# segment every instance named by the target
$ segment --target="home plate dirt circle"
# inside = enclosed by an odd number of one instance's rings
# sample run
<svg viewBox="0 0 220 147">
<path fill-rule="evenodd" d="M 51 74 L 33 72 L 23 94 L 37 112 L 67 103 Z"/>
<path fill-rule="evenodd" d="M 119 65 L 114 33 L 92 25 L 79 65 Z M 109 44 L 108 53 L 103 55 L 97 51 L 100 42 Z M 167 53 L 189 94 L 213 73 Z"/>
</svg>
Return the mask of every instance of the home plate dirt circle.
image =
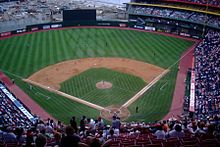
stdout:
<svg viewBox="0 0 220 147">
<path fill-rule="evenodd" d="M 100 111 L 102 117 L 110 121 L 111 121 L 113 116 L 115 115 L 119 116 L 121 120 L 126 120 L 130 115 L 130 113 L 127 108 L 123 107 L 124 108 L 119 108 L 122 106 L 117 106 L 113 105 L 111 106 L 105 107 L 106 109 L 101 111 L 101 113 Z M 107 109 L 109 110 L 106 110 Z"/>
<path fill-rule="evenodd" d="M 112 87 L 112 83 L 105 81 L 101 81 L 97 83 L 96 84 L 96 88 L 101 89 L 110 89 Z"/>
</svg>

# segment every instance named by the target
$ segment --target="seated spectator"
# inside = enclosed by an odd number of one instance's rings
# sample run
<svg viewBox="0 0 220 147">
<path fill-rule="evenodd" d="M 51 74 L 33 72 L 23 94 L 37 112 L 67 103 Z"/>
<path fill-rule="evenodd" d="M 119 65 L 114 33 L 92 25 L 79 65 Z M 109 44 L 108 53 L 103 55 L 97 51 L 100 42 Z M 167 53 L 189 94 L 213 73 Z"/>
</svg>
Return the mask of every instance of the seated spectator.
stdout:
<svg viewBox="0 0 220 147">
<path fill-rule="evenodd" d="M 118 137 L 114 134 L 114 130 L 112 129 L 110 129 L 109 134 L 107 137 L 107 139 L 112 139 L 113 140 L 117 138 Z"/>
<path fill-rule="evenodd" d="M 164 139 L 165 141 L 165 134 L 166 136 L 164 129 L 163 131 L 163 127 L 164 126 L 161 125 L 157 126 L 157 130 L 154 134 L 157 138 L 158 139 Z"/>
<path fill-rule="evenodd" d="M 61 136 L 62 138 L 61 133 L 57 132 L 54 134 L 54 141 L 50 144 L 53 146 L 59 146 L 57 147 L 61 146 Z"/>
<path fill-rule="evenodd" d="M 174 130 L 169 131 L 167 135 L 168 139 L 170 137 L 178 138 L 176 137 L 180 138 L 184 137 L 184 131 L 183 133 L 182 129 L 180 125 L 175 125 L 175 126 Z"/>
<path fill-rule="evenodd" d="M 13 132 L 13 128 L 11 127 L 7 127 L 6 132 L 3 133 L 3 138 L 4 142 L 7 142 L 5 143 L 10 142 L 17 142 L 17 138 L 15 134 Z"/>
</svg>

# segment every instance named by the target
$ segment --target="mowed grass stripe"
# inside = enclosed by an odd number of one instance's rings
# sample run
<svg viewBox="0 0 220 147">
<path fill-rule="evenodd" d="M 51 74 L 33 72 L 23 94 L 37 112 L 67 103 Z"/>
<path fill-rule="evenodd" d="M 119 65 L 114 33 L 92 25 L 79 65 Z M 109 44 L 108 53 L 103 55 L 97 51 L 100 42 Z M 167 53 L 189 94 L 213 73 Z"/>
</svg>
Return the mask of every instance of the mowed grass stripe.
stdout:
<svg viewBox="0 0 220 147">
<path fill-rule="evenodd" d="M 125 32 L 125 31 L 121 33 L 122 40 L 124 41 L 125 48 L 125 52 L 126 50 L 128 55 L 129 53 L 129 56 L 133 55 L 133 57 L 142 58 L 139 56 L 143 54 L 139 53 L 138 52 L 136 49 L 135 44 L 134 45 L 132 40 L 133 36 L 131 34 L 133 33 L 129 32 Z M 125 36 L 126 34 L 130 35 L 126 38 L 122 37 Z"/>
<path fill-rule="evenodd" d="M 73 48 L 67 48 L 67 43 L 66 45 L 65 40 L 66 40 L 68 39 L 64 37 L 64 33 L 65 34 L 63 31 L 59 30 L 58 32 L 60 37 L 59 40 L 60 38 L 60 47 L 61 45 L 60 50 L 63 50 L 62 55 L 64 58 L 64 59 L 61 58 L 60 60 L 64 60 L 69 59 L 69 55 L 68 55 L 72 49 Z M 71 42 L 71 40 L 68 41 Z M 66 39 L 63 39 L 64 38 Z"/>
<path fill-rule="evenodd" d="M 42 32 L 6 39 L 0 42 L 0 46 L 1 58 L 0 67 L 5 70 L 21 76 L 25 78 L 40 69 L 44 67 L 64 60 L 71 59 L 86 58 L 94 56 L 95 57 L 122 57 L 135 59 L 150 63 L 161 67 L 166 68 L 175 63 L 182 53 L 193 44 L 192 42 L 165 36 L 148 33 L 127 30 L 105 29 L 69 29 L 67 30 L 61 30 Z M 163 85 L 162 83 L 158 86 L 152 86 L 152 92 L 157 94 L 151 94 L 143 97 L 141 104 L 146 104 L 146 109 L 140 106 L 140 110 L 143 109 L 143 113 L 135 114 L 135 110 L 136 103 L 129 107 L 132 114 L 136 120 L 140 120 L 143 118 L 146 120 L 151 120 L 161 118 L 166 112 L 172 100 L 172 90 L 173 92 L 175 81 L 172 86 L 167 85 L 165 89 L 167 92 L 160 93 L 159 86 Z M 47 103 L 42 105 L 51 113 L 58 106 L 57 101 L 54 108 L 53 103 Z M 127 87 L 126 92 L 132 89 L 130 85 L 136 86 L 131 79 L 127 79 L 124 87 Z M 89 87 L 85 87 L 88 92 L 83 94 L 88 95 L 99 95 L 103 96 L 103 94 L 89 89 Z M 30 42 L 31 46 L 31 50 L 23 50 L 25 46 L 25 42 Z M 168 81 L 172 81 L 176 77 L 176 73 L 168 77 Z M 73 85 L 67 85 L 68 89 L 70 90 L 78 87 Z M 63 101 L 57 99 L 58 103 L 60 101 L 60 107 L 67 107 L 61 102 Z M 121 93 L 122 97 L 130 98 L 132 96 L 122 96 L 127 94 Z M 149 101 L 156 105 L 154 107 L 148 104 Z M 164 100 L 155 99 L 155 97 L 163 97 Z M 57 116 L 64 119 L 64 113 L 58 113 L 63 116 Z M 163 104 L 159 105 L 160 102 L 167 102 L 168 104 Z M 79 108 L 79 111 L 84 111 L 84 108 Z M 156 52 L 155 58 L 152 51 Z M 147 112 L 152 110 L 158 112 Z M 93 37 L 95 33 L 98 37 Z M 19 42 L 23 42 L 18 47 Z M 32 42 L 36 40 L 36 44 Z M 178 69 L 174 69 L 175 73 Z M 112 93 L 108 95 L 112 97 Z M 39 104 L 43 103 L 43 99 Z M 154 116 L 155 113 L 159 113 L 155 116 Z M 106 47 L 106 40 L 108 44 Z M 22 62 L 16 60 L 23 60 Z M 83 81 L 80 82 L 82 85 Z"/>
<path fill-rule="evenodd" d="M 33 89 L 31 90 L 29 89 L 29 85 L 20 80 L 13 76 L 7 75 L 14 79 L 17 85 L 26 91 L 26 93 L 38 103 L 42 105 L 41 106 L 53 116 L 59 120 L 60 120 L 65 123 L 68 124 L 70 119 L 73 115 L 77 117 L 76 118 L 78 122 L 78 124 L 81 117 L 81 116 L 90 114 L 90 117 L 95 118 L 99 115 L 99 111 L 97 111 L 97 110 L 84 105 L 63 97 L 47 91 L 38 87 L 33 87 Z M 49 96 L 49 100 L 48 98 Z"/>
<path fill-rule="evenodd" d="M 95 88 L 94 84 L 95 83 L 89 80 L 87 80 L 87 78 L 79 76 L 78 76 L 73 79 L 68 80 L 68 81 L 61 84 L 61 91 L 65 92 L 74 96 L 81 97 L 87 93 L 88 93 Z M 67 89 L 65 88 L 68 87 Z"/>
<path fill-rule="evenodd" d="M 112 30 L 110 29 L 106 32 L 108 35 L 106 35 L 106 37 L 104 37 L 104 41 L 105 39 L 107 41 L 108 45 L 106 48 L 105 53 L 106 51 L 106 55 L 109 55 L 111 57 L 117 57 L 118 56 L 118 52 L 117 51 L 118 47 L 117 44 L 114 44 L 115 40 L 115 39 L 112 35 L 110 36 L 109 34 L 112 33 Z M 105 36 L 104 33 L 105 35 L 105 30 L 103 29 L 102 28 L 101 33 L 104 35 L 102 36 Z"/>
<path fill-rule="evenodd" d="M 124 90 L 113 87 L 111 89 L 99 90 L 93 91 L 93 92 L 88 94 L 83 97 L 84 100 L 97 104 L 104 107 L 112 105 L 121 105 L 130 98 L 130 95 L 134 93 L 129 93 L 128 91 L 124 91 Z"/>
<path fill-rule="evenodd" d="M 141 79 L 130 75 L 122 74 L 124 75 L 120 75 L 116 78 L 115 78 L 113 83 L 119 88 L 123 89 L 127 91 L 137 92 L 138 91 L 146 85 L 144 81 Z"/>
<path fill-rule="evenodd" d="M 26 68 L 24 65 L 26 64 L 25 60 L 22 59 L 27 55 L 25 55 L 27 51 L 25 48 L 17 48 L 17 50 L 16 48 L 11 56 L 11 59 L 9 63 L 7 64 L 9 65 L 13 65 L 13 62 L 17 62 L 17 69 L 16 67 L 15 72 L 18 72 L 19 69 L 23 69 L 23 72 L 27 71 L 25 70 Z M 18 47 L 22 46 L 25 41 L 26 40 L 21 39 L 23 40 L 18 41 L 17 44 Z"/>
<path fill-rule="evenodd" d="M 139 60 L 145 57 L 148 57 L 148 54 L 146 54 L 146 50 L 144 50 L 144 48 L 146 45 L 144 41 L 142 40 L 137 39 L 135 42 L 132 38 L 139 38 L 138 36 L 140 35 L 136 35 L 130 31 L 128 31 L 128 32 L 129 38 L 128 36 L 129 43 L 127 45 L 131 52 L 133 52 L 134 57 L 135 59 L 139 59 Z M 138 45 L 142 44 L 140 45 L 144 44 L 143 45 L 142 47 L 138 46 Z M 143 39 L 142 37 L 141 39 Z"/>
<path fill-rule="evenodd" d="M 101 68 L 94 68 L 86 71 L 62 83 L 61 84 L 61 91 L 72 95 L 93 103 L 98 104 L 102 106 L 106 106 L 106 104 L 111 105 L 122 104 L 124 101 L 124 103 L 129 99 L 139 90 L 146 84 L 143 80 L 138 77 L 137 77 L 123 73 L 120 73 L 109 69 Z M 114 86 L 109 89 L 97 89 L 96 84 L 98 82 L 103 82 L 101 81 L 106 81 L 112 83 L 113 85 Z M 107 102 L 99 99 L 106 98 L 106 99 L 110 98 Z M 117 97 L 117 99 L 113 100 L 109 97 Z"/>
<path fill-rule="evenodd" d="M 146 120 L 151 121 L 160 120 L 169 110 L 170 104 L 171 106 L 173 92 L 172 89 L 174 89 L 175 85 L 175 81 L 177 70 L 177 65 L 175 65 L 168 74 L 155 84 L 152 88 L 133 104 L 134 105 L 129 106 L 129 109 L 132 115 L 131 116 L 128 120 L 129 121 L 135 120 L 138 118 L 139 121 L 143 119 Z M 138 106 L 140 111 L 136 115 L 135 110 L 136 106 Z M 164 86 L 163 85 L 166 83 L 166 85 Z M 163 87 L 161 90 L 162 85 Z"/>
</svg>

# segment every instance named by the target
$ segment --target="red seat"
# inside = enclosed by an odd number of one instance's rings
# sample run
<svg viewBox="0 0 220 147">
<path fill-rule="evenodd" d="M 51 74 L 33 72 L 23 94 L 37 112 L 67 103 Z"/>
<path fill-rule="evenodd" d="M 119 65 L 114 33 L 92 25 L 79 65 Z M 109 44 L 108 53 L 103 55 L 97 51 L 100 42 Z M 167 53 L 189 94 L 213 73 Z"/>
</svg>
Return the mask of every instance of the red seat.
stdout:
<svg viewBox="0 0 220 147">
<path fill-rule="evenodd" d="M 164 142 L 166 140 L 160 139 L 151 139 L 152 144 L 158 144 Z"/>
<path fill-rule="evenodd" d="M 119 142 L 121 141 L 115 140 L 117 141 L 112 141 L 110 142 L 110 146 L 112 147 L 115 146 L 113 147 L 119 146 Z"/>
<path fill-rule="evenodd" d="M 136 145 L 141 145 L 145 146 L 152 143 L 151 142 L 150 140 L 136 140 Z"/>
<path fill-rule="evenodd" d="M 181 144 L 179 140 L 168 140 L 167 142 L 163 142 L 163 147 L 179 147 Z"/>
<path fill-rule="evenodd" d="M 128 145 L 130 146 L 126 146 L 129 147 L 142 147 L 142 145 Z"/>
<path fill-rule="evenodd" d="M 195 145 L 184 145 L 180 147 L 199 147 L 199 145 L 197 144 L 193 144 Z"/>
<path fill-rule="evenodd" d="M 200 147 L 216 147 L 220 146 L 220 145 L 217 141 L 216 139 L 208 139 L 204 140 L 200 140 Z"/>
<path fill-rule="evenodd" d="M 6 143 L 6 146 L 4 147 L 18 147 L 18 143 L 12 142 L 14 143 Z"/>
<path fill-rule="evenodd" d="M 135 141 L 127 141 L 125 142 L 120 142 L 120 146 L 123 147 L 128 147 L 130 145 L 135 145 L 134 142 Z"/>
<path fill-rule="evenodd" d="M 162 147 L 162 144 L 160 143 L 156 144 L 151 144 L 145 146 L 147 147 Z"/>
</svg>

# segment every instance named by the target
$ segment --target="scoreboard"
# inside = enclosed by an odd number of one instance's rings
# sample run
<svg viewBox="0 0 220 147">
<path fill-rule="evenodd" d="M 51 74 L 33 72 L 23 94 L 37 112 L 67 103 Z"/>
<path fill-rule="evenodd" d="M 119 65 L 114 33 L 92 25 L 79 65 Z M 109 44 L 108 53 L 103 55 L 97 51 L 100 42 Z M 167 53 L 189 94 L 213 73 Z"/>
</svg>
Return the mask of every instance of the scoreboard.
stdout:
<svg viewBox="0 0 220 147">
<path fill-rule="evenodd" d="M 63 21 L 96 21 L 96 10 L 94 9 L 76 9 L 74 10 L 64 10 L 63 13 Z"/>
</svg>

